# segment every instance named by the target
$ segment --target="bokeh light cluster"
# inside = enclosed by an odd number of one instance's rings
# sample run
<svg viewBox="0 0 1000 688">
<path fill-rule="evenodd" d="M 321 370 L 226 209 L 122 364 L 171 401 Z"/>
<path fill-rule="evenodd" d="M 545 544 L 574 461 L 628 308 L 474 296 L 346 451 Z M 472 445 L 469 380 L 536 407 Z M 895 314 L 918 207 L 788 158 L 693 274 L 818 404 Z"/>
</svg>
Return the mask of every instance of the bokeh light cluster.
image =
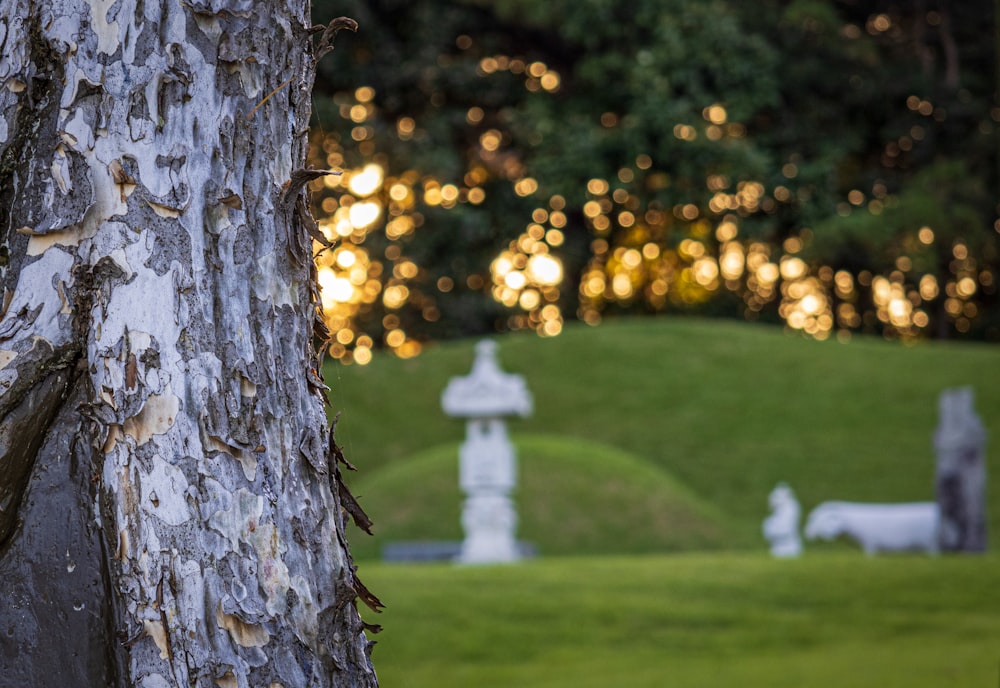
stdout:
<svg viewBox="0 0 1000 688">
<path fill-rule="evenodd" d="M 565 201 L 561 196 L 553 196 L 549 201 L 549 208 L 539 207 L 534 210 L 531 222 L 523 233 L 510 243 L 490 264 L 493 298 L 509 308 L 519 308 L 523 313 L 509 318 L 509 326 L 514 329 L 534 329 L 542 336 L 555 336 L 561 332 L 563 323 L 562 313 L 559 305 L 560 287 L 564 278 L 562 261 L 552 253 L 552 248 L 561 246 L 565 240 L 562 228 L 566 226 Z"/>
<path fill-rule="evenodd" d="M 333 336 L 329 354 L 345 362 L 367 363 L 379 346 L 405 358 L 420 353 L 419 335 L 408 334 L 403 323 L 413 314 L 429 324 L 443 317 L 436 299 L 460 286 L 487 293 L 506 310 L 504 326 L 554 337 L 562 331 L 567 306 L 587 324 L 598 325 L 609 309 L 658 311 L 694 309 L 723 296 L 738 305 L 748 321 L 776 313 L 789 329 L 820 340 L 862 331 L 910 341 L 925 335 L 928 328 L 968 332 L 980 312 L 979 296 L 996 292 L 996 275 L 978 265 L 973 252 L 960 238 L 943 245 L 934 225 L 916 224 L 899 245 L 890 270 L 853 269 L 818 262 L 810 250 L 815 234 L 809 227 L 787 228 L 778 244 L 753 229 L 753 222 L 809 201 L 809 190 L 798 185 L 801 160 L 793 153 L 769 182 L 714 173 L 693 184 L 688 200 L 665 205 L 661 192 L 673 182 L 650 155 L 641 153 L 610 175 L 591 177 L 577 194 L 545 194 L 544 184 L 530 174 L 499 114 L 477 105 L 467 108 L 464 124 L 471 129 L 467 168 L 451 181 L 413 170 L 392 171 L 393 163 L 375 149 L 376 128 L 387 124 L 380 119 L 373 87 L 364 86 L 335 98 L 340 117 L 350 123 L 350 140 L 337 134 L 315 135 L 312 156 L 315 164 L 343 170 L 342 176 L 326 176 L 312 184 L 320 228 L 334 247 L 315 246 L 323 316 Z M 469 275 L 430 274 L 406 249 L 424 228 L 427 212 L 488 203 L 487 191 L 497 182 L 509 185 L 508 192 L 534 206 L 528 217 L 512 217 L 497 233 L 506 236 L 489 263 L 472 267 Z M 745 125 L 732 121 L 724 103 L 705 104 L 700 122 L 677 122 L 671 129 L 679 147 L 736 145 L 748 135 Z M 537 97 L 554 97 L 564 85 L 560 74 L 542 62 L 514 56 L 491 55 L 478 60 L 475 74 L 484 79 L 515 75 Z M 832 210 L 838 218 L 879 217 L 898 202 L 885 183 L 876 179 L 870 189 L 850 189 Z M 926 136 L 927 127 L 919 124 L 886 142 L 881 161 L 889 169 Z M 398 141 L 418 140 L 423 132 L 414 118 L 402 116 L 389 123 Z M 913 95 L 905 105 L 916 116 L 939 120 L 946 115 L 929 100 Z M 570 275 L 561 253 L 572 236 L 588 251 Z M 611 131 L 622 126 L 622 116 L 608 112 L 600 116 L 601 126 Z M 355 168 L 345 164 L 345 145 L 365 161 Z M 381 314 L 376 327 L 362 328 L 360 315 Z M 465 51 L 473 42 L 462 35 L 456 43 Z M 943 269 L 939 256 L 949 257 Z"/>
<path fill-rule="evenodd" d="M 424 221 L 415 210 L 422 180 L 426 193 L 434 184 L 411 171 L 397 176 L 388 175 L 382 157 L 374 155 L 370 120 L 375 116 L 374 89 L 362 87 L 339 103 L 341 116 L 354 123 L 350 138 L 367 151 L 370 161 L 358 168 L 344 168 L 344 149 L 337 135 L 315 135 L 311 149 L 312 161 L 332 169 L 343 170 L 343 174 L 326 176 L 314 182 L 312 188 L 319 228 L 334 245 L 329 249 L 314 241 L 322 317 L 331 333 L 329 354 L 345 362 L 369 363 L 377 343 L 401 357 L 413 357 L 421 351 L 421 343 L 404 332 L 397 312 L 411 302 L 423 303 L 422 294 L 412 292 L 409 283 L 419 274 L 419 267 L 406 256 L 401 245 L 394 240 L 411 235 Z M 365 332 L 358 326 L 358 316 L 376 307 L 385 312 L 378 334 Z M 369 239 L 374 232 L 390 240 L 380 255 L 371 255 Z M 426 316 L 433 317 L 433 304 L 429 304 Z"/>
</svg>

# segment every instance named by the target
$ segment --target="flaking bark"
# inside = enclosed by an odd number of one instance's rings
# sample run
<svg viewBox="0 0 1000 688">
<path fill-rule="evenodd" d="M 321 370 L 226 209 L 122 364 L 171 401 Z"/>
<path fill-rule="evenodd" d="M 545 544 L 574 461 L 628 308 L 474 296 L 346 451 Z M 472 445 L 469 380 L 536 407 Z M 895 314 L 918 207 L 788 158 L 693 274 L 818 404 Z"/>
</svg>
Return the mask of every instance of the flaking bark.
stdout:
<svg viewBox="0 0 1000 688">
<path fill-rule="evenodd" d="M 378 602 L 357 580 L 346 544 L 340 492 L 327 460 L 330 442 L 312 338 L 315 312 L 307 205 L 301 185 L 315 64 L 307 4 L 294 0 L 261 5 L 251 0 L 49 0 L 4 0 L 0 13 L 0 419 L 0 686 L 372 686 L 376 681 L 355 599 Z"/>
</svg>

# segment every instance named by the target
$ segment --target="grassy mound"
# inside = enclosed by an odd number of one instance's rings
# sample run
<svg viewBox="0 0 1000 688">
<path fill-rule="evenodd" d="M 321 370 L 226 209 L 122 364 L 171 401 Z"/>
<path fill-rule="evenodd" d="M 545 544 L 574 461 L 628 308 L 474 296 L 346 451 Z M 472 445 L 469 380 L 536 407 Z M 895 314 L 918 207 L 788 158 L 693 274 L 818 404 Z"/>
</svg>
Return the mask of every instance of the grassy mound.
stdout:
<svg viewBox="0 0 1000 688">
<path fill-rule="evenodd" d="M 732 533 L 717 510 L 699 500 L 663 470 L 614 447 L 567 437 L 544 435 L 519 435 L 512 437 L 518 454 L 519 486 L 515 498 L 519 515 L 518 538 L 534 544 L 542 555 L 617 553 L 641 553 L 718 548 L 732 541 Z M 459 518 L 461 497 L 457 483 L 458 443 L 448 443 L 393 463 L 357 483 L 353 488 L 376 523 L 374 539 L 357 532 L 351 534 L 352 550 L 359 559 L 376 556 L 386 542 L 402 540 L 461 540 Z"/>
<path fill-rule="evenodd" d="M 778 481 L 789 481 L 806 510 L 825 500 L 906 501 L 933 499 L 934 485 L 933 431 L 938 422 L 937 399 L 943 387 L 974 385 L 976 407 L 992 439 L 1000 429 L 1000 346 L 930 342 L 910 346 L 857 336 L 849 342 L 803 340 L 774 327 L 680 318 L 611 321 L 597 328 L 569 325 L 560 336 L 545 340 L 528 333 L 498 337 L 502 368 L 522 375 L 534 397 L 535 413 L 529 418 L 510 422 L 510 432 L 558 435 L 612 446 L 659 466 L 732 519 L 740 530 L 732 545 L 759 542 L 760 521 L 767 513 L 767 494 Z M 364 477 L 433 446 L 459 443 L 465 426 L 442 414 L 439 395 L 452 376 L 468 374 L 473 358 L 473 340 L 430 346 L 416 359 L 398 360 L 383 354 L 366 367 L 330 364 L 326 372 L 334 409 L 342 412 L 337 437 Z M 990 509 L 991 540 L 1000 546 L 1000 509 Z M 989 495 L 1000 495 L 1000 470 L 988 469 Z M 987 447 L 991 458 L 997 455 L 995 440 Z M 377 499 L 375 485 L 368 499 Z"/>
</svg>

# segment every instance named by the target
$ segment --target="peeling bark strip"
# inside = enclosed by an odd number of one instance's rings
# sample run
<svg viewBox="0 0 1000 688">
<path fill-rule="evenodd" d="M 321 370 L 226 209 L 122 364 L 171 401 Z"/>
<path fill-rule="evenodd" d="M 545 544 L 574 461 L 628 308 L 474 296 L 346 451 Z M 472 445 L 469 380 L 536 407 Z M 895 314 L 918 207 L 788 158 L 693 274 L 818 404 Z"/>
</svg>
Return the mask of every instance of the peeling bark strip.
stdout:
<svg viewBox="0 0 1000 688">
<path fill-rule="evenodd" d="M 335 440 L 335 431 L 339 416 L 339 412 L 329 430 L 329 449 L 328 458 L 331 487 L 339 497 L 345 520 L 349 516 L 358 527 L 370 535 L 374 524 L 344 482 L 340 468 L 341 464 L 351 471 L 357 470 L 345 457 L 341 449 Z M 351 574 L 349 586 L 355 596 L 374 612 L 380 613 L 385 605 L 357 577 L 355 564 L 350 560 L 349 567 Z M 376 633 L 381 630 L 381 626 L 365 624 L 364 628 Z M 347 550 L 346 540 L 343 545 Z"/>
<path fill-rule="evenodd" d="M 53 644 L 71 643 L 75 660 L 59 670 L 63 685 L 174 686 L 375 686 L 364 625 L 353 603 L 358 596 L 376 609 L 382 604 L 358 582 L 344 538 L 342 508 L 359 518 L 360 508 L 330 475 L 319 360 L 311 342 L 316 318 L 305 182 L 328 171 L 303 169 L 316 55 L 328 51 L 339 28 L 357 29 L 351 19 L 312 28 L 305 0 L 279 0 L 262 7 L 252 0 L 5 0 L 0 13 L 0 379 L 0 570 L 15 576 L 19 595 L 0 594 L 0 667 L 19 666 L 17 675 L 0 670 L 0 685 L 45 685 L 51 676 Z M 104 614 L 95 601 L 93 579 L 85 593 L 73 583 L 77 564 L 52 566 L 48 555 L 76 531 L 100 534 L 104 561 L 87 569 L 103 580 L 115 630 L 101 642 L 78 643 L 51 632 L 59 619 L 97 619 L 80 625 L 91 639 Z M 53 525 L 22 501 L 26 485 L 64 460 L 70 446 L 73 465 L 61 484 L 90 474 L 90 508 L 73 510 L 71 528 Z M 59 442 L 43 440 L 52 418 L 58 428 Z M 32 594 L 48 604 L 26 612 Z M 93 563 L 99 548 L 82 544 Z"/>
<path fill-rule="evenodd" d="M 4 550 L 16 527 L 17 512 L 36 458 L 50 424 L 60 407 L 68 386 L 70 371 L 63 370 L 52 373 L 30 390 L 20 404 L 9 413 L 0 424 L 0 553 Z"/>
</svg>

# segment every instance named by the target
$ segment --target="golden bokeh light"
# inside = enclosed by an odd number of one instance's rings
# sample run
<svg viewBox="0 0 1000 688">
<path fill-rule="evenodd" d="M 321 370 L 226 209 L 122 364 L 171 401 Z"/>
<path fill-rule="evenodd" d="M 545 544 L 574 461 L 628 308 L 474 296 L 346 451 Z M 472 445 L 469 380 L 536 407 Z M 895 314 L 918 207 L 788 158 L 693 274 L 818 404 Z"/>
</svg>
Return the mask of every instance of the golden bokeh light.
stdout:
<svg viewBox="0 0 1000 688">
<path fill-rule="evenodd" d="M 482 108 L 476 106 L 469 108 L 466 114 L 466 121 L 472 125 L 478 124 L 483 121 L 485 114 Z"/>
<path fill-rule="evenodd" d="M 756 276 L 762 285 L 773 285 L 777 280 L 780 275 L 780 268 L 776 264 L 769 262 L 765 262 L 756 269 Z"/>
<path fill-rule="evenodd" d="M 715 125 L 720 125 L 725 123 L 727 119 L 727 113 L 724 107 L 718 104 L 714 104 L 704 109 L 703 113 L 703 117 L 708 121 Z"/>
<path fill-rule="evenodd" d="M 809 268 L 804 261 L 799 258 L 784 256 L 780 262 L 780 269 L 781 277 L 786 280 L 798 280 L 805 276 Z"/>
<path fill-rule="evenodd" d="M 400 139 L 407 140 L 413 136 L 416 127 L 415 120 L 410 117 L 402 117 L 397 122 L 397 134 Z"/>
<path fill-rule="evenodd" d="M 372 361 L 372 352 L 370 346 L 359 346 L 354 347 L 353 354 L 354 363 L 355 362 L 360 365 L 366 365 Z"/>
<path fill-rule="evenodd" d="M 367 165 L 359 172 L 349 175 L 348 186 L 352 193 L 362 197 L 369 196 L 381 188 L 383 180 L 383 171 L 380 165 L 372 163 Z"/>
<path fill-rule="evenodd" d="M 970 277 L 966 276 L 961 278 L 956 282 L 955 287 L 957 293 L 960 298 L 967 299 L 971 297 L 976 293 L 977 287 L 976 281 Z"/>
<path fill-rule="evenodd" d="M 484 150 L 489 152 L 496 151 L 500 146 L 502 139 L 502 135 L 497 129 L 491 129 L 480 136 L 480 144 Z"/>
<path fill-rule="evenodd" d="M 547 91 L 554 92 L 558 90 L 560 86 L 560 76 L 555 71 L 548 71 L 541 76 L 540 79 L 541 86 Z"/>
<path fill-rule="evenodd" d="M 694 141 L 697 137 L 697 132 L 694 127 L 682 124 L 677 124 L 673 129 L 673 133 L 676 138 L 686 141 Z"/>
<path fill-rule="evenodd" d="M 334 251 L 335 261 L 337 266 L 343 269 L 350 269 L 357 261 L 357 254 L 352 250 L 348 248 L 342 248 Z"/>
<path fill-rule="evenodd" d="M 411 197 L 411 190 L 407 185 L 400 183 L 394 183 L 389 190 L 389 195 L 390 199 L 397 202 L 401 202 L 405 201 Z"/>
<path fill-rule="evenodd" d="M 716 239 L 721 243 L 727 242 L 735 238 L 738 233 L 738 227 L 732 220 L 727 219 L 720 223 L 716 231 Z"/>
<path fill-rule="evenodd" d="M 729 282 L 734 282 L 741 279 L 744 273 L 745 259 L 743 248 L 738 242 L 730 241 L 723 246 L 719 262 L 720 272 L 723 278 Z"/>
<path fill-rule="evenodd" d="M 604 195 L 608 192 L 609 188 L 608 182 L 602 179 L 596 178 L 590 180 L 587 184 L 587 188 L 588 192 L 596 196 Z"/>
<path fill-rule="evenodd" d="M 351 225 L 356 229 L 363 229 L 375 223 L 378 219 L 381 213 L 381 208 L 380 203 L 367 201 L 353 203 L 349 209 L 348 214 Z"/>
<path fill-rule="evenodd" d="M 536 254 L 529 259 L 526 269 L 528 275 L 531 282 L 543 286 L 555 286 L 561 283 L 563 277 L 562 270 L 562 266 L 559 260 L 547 254 Z"/>
<path fill-rule="evenodd" d="M 538 188 L 538 184 L 536 180 L 530 177 L 526 177 L 516 182 L 514 186 L 515 193 L 520 196 L 529 196 L 535 193 Z"/>
</svg>

